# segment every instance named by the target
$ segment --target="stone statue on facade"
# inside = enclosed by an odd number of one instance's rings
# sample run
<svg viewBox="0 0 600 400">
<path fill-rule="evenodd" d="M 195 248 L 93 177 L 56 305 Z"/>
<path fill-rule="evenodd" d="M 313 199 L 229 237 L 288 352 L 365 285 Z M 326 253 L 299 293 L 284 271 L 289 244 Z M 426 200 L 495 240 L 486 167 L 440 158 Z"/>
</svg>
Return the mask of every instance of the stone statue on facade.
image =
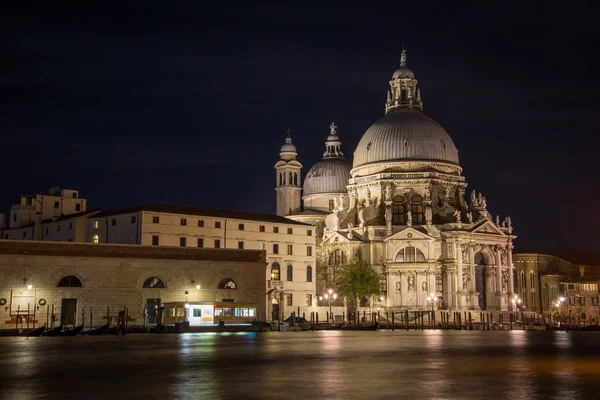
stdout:
<svg viewBox="0 0 600 400">
<path fill-rule="evenodd" d="M 461 223 L 461 212 L 460 210 L 456 210 L 454 213 L 454 217 L 456 218 L 456 223 Z"/>
<path fill-rule="evenodd" d="M 473 223 L 473 216 L 471 212 L 470 212 L 466 213 L 466 215 L 467 219 L 470 224 Z"/>
<path fill-rule="evenodd" d="M 485 197 L 483 197 L 481 201 L 481 208 L 484 210 L 488 209 L 487 208 L 487 203 Z"/>
<path fill-rule="evenodd" d="M 471 193 L 470 200 L 471 206 L 475 206 L 476 204 L 476 193 L 474 189 Z"/>
<path fill-rule="evenodd" d="M 424 190 L 424 200 L 428 201 L 431 200 L 431 192 L 429 188 L 430 187 L 425 187 Z"/>
<path fill-rule="evenodd" d="M 409 274 L 407 278 L 408 286 L 408 291 L 415 291 L 415 287 L 414 284 L 415 284 L 414 280 L 415 280 L 414 276 L 410 275 Z"/>
<path fill-rule="evenodd" d="M 385 199 L 383 200 L 390 201 L 391 201 L 393 196 L 392 193 L 392 187 L 391 183 L 387 183 L 385 189 Z"/>
<path fill-rule="evenodd" d="M 344 200 L 344 196 L 345 195 L 341 194 L 339 196 L 339 209 L 342 210 L 345 208 Z"/>
<path fill-rule="evenodd" d="M 496 226 L 500 226 L 500 217 L 501 216 L 497 215 L 495 221 Z"/>
<path fill-rule="evenodd" d="M 400 292 L 401 290 L 401 282 L 397 281 L 396 284 L 396 292 Z"/>
<path fill-rule="evenodd" d="M 428 291 L 427 282 L 423 281 L 422 284 L 422 291 L 426 292 Z"/>
<path fill-rule="evenodd" d="M 409 226 L 409 228 L 412 224 L 412 214 L 410 210 L 408 210 L 407 213 L 407 226 Z"/>
<path fill-rule="evenodd" d="M 371 193 L 368 187 L 367 187 L 366 191 L 365 206 L 368 207 L 371 205 Z"/>
<path fill-rule="evenodd" d="M 467 291 L 468 283 L 470 279 L 469 273 L 467 271 L 463 271 L 462 282 L 463 282 L 462 289 Z"/>
</svg>

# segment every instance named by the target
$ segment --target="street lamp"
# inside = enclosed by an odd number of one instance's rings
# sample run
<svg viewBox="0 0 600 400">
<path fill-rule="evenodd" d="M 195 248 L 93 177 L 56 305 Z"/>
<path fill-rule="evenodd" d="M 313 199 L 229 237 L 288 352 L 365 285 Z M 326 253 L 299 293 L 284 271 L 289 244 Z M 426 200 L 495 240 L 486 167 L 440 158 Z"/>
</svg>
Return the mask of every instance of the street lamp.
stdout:
<svg viewBox="0 0 600 400">
<path fill-rule="evenodd" d="M 328 292 L 323 295 L 323 297 L 324 299 L 329 301 L 329 306 L 330 310 L 328 311 L 333 323 L 332 305 L 333 301 L 337 298 L 337 294 L 335 293 L 334 293 L 333 289 L 329 289 Z"/>
<path fill-rule="evenodd" d="M 437 297 L 436 297 L 435 293 L 432 292 L 427 298 L 428 303 L 431 303 L 432 311 L 433 314 L 434 310 L 435 302 L 437 301 Z"/>
</svg>

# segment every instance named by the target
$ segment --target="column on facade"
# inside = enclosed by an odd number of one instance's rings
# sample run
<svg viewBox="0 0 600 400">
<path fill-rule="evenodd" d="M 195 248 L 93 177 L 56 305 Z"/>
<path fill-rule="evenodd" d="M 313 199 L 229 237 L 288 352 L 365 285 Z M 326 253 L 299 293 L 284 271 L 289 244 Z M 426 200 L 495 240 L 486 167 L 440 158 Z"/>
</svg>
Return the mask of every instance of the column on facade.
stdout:
<svg viewBox="0 0 600 400">
<path fill-rule="evenodd" d="M 514 269 L 512 257 L 512 250 L 513 246 L 510 242 L 507 248 L 507 256 L 509 271 L 507 292 L 512 295 L 514 288 Z"/>
<path fill-rule="evenodd" d="M 456 248 L 457 248 L 456 252 L 457 264 L 457 290 L 461 290 L 463 289 L 462 282 L 463 271 L 462 266 L 462 255 L 461 242 L 459 238 L 456 243 L 457 243 Z"/>
<path fill-rule="evenodd" d="M 470 274 L 470 278 L 471 286 L 470 290 L 474 292 L 476 291 L 475 271 L 474 254 L 474 243 L 469 243 L 469 252 Z"/>
<path fill-rule="evenodd" d="M 501 247 L 497 245 L 496 250 L 496 259 L 497 263 L 496 278 L 496 286 L 497 284 L 496 291 L 501 293 L 502 289 L 502 284 L 501 263 Z"/>
</svg>

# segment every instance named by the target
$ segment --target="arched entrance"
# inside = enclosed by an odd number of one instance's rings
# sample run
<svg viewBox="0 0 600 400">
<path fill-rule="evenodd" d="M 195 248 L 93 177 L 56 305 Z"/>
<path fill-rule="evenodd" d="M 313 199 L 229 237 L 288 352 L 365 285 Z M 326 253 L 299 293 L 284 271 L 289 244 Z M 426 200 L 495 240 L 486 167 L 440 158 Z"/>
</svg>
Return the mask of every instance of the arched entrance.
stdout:
<svg viewBox="0 0 600 400">
<path fill-rule="evenodd" d="M 479 307 L 483 310 L 487 309 L 486 298 L 486 282 L 485 278 L 486 270 L 485 259 L 482 253 L 477 253 L 474 255 L 475 271 L 475 290 L 479 293 L 478 297 L 479 301 Z"/>
<path fill-rule="evenodd" d="M 279 320 L 280 316 L 279 300 L 275 298 L 273 298 L 272 301 L 272 320 L 274 321 Z"/>
</svg>

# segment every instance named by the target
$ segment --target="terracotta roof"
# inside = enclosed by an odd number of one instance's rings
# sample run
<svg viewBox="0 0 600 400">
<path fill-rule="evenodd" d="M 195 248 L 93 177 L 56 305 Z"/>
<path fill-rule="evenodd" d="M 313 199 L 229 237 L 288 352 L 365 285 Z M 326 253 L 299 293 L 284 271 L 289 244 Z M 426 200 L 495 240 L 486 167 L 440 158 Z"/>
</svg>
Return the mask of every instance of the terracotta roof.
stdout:
<svg viewBox="0 0 600 400">
<path fill-rule="evenodd" d="M 528 249 L 520 250 L 514 254 L 535 254 L 548 255 L 558 257 L 563 259 L 574 264 L 585 266 L 600 266 L 600 253 L 586 252 L 577 252 L 557 250 Z"/>
<path fill-rule="evenodd" d="M 87 215 L 88 214 L 99 212 L 102 210 L 100 209 L 94 209 L 92 210 L 79 212 L 79 213 L 70 214 L 66 215 L 62 215 L 56 219 L 51 219 L 53 218 L 43 220 L 42 223 L 56 222 L 68 219 L 75 218 Z"/>
<path fill-rule="evenodd" d="M 106 257 L 164 259 L 197 260 L 224 261 L 255 262 L 266 263 L 266 252 L 262 250 L 214 249 L 187 247 L 151 246 L 111 244 L 100 244 L 65 242 L 37 241 L 0 240 L 0 255 L 13 255 L 26 254 L 32 256 L 59 256 L 82 257 Z"/>
<path fill-rule="evenodd" d="M 150 203 L 145 205 L 123 210 L 107 210 L 93 216 L 96 217 L 101 217 L 131 213 L 143 211 L 178 214 L 194 215 L 233 219 L 248 220 L 285 224 L 308 226 L 312 225 L 296 221 L 276 215 L 241 211 L 210 208 L 195 206 L 176 205 L 161 203 Z"/>
</svg>

